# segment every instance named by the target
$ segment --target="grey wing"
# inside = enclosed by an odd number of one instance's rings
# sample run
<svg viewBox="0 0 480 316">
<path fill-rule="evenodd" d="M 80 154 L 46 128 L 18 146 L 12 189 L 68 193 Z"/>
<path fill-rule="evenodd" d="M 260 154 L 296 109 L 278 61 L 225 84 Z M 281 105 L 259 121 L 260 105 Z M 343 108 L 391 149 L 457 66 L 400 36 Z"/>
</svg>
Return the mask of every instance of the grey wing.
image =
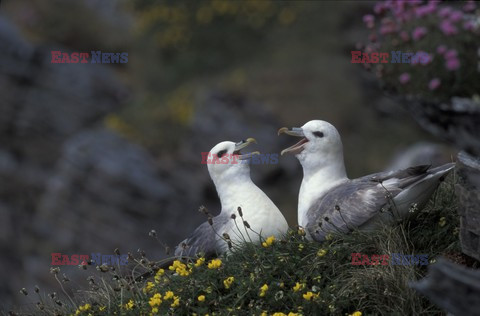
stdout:
<svg viewBox="0 0 480 316">
<path fill-rule="evenodd" d="M 231 223 L 230 217 L 222 213 L 212 219 L 213 223 L 212 225 L 206 222 L 197 227 L 193 233 L 176 247 L 175 252 L 175 257 L 194 257 L 198 254 L 202 253 L 206 258 L 217 256 L 223 248 L 218 246 L 220 240 L 223 233 L 228 230 L 228 227 Z"/>
<path fill-rule="evenodd" d="M 402 190 L 396 187 L 387 189 L 377 182 L 367 179 L 362 178 L 346 184 L 339 185 L 331 190 L 314 204 L 312 208 L 307 212 L 308 224 L 306 228 L 313 239 L 317 241 L 323 241 L 328 233 L 347 233 L 365 224 L 379 213 L 388 202 L 388 194 L 394 196 Z"/>
<path fill-rule="evenodd" d="M 356 179 L 340 185 L 334 188 L 316 202 L 307 212 L 308 224 L 306 228 L 314 240 L 319 241 L 323 241 L 328 233 L 347 233 L 366 224 L 371 220 L 385 207 L 389 206 L 390 200 L 407 187 L 427 176 L 429 167 L 428 165 L 421 165 L 397 171 L 382 172 Z"/>
</svg>

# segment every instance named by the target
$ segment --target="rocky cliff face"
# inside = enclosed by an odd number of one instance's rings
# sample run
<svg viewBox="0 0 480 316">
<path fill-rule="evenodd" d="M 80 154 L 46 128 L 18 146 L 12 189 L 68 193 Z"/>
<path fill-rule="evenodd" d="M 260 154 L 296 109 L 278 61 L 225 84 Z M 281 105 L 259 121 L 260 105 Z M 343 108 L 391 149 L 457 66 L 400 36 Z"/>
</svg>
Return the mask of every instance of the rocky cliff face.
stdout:
<svg viewBox="0 0 480 316">
<path fill-rule="evenodd" d="M 209 178 L 206 166 L 200 164 L 202 151 L 207 151 L 219 141 L 255 137 L 262 146 L 262 152 L 277 152 L 284 144 L 275 136 L 279 123 L 259 105 L 240 97 L 221 93 L 207 93 L 197 104 L 191 125 L 187 126 L 184 140 L 180 142 L 176 151 L 160 157 L 153 157 L 149 152 L 105 127 L 103 121 L 106 115 L 120 108 L 129 95 L 128 90 L 117 78 L 111 67 L 88 64 L 51 64 L 50 47 L 39 47 L 26 40 L 7 20 L 0 18 L 0 245 L 2 251 L 0 295 L 0 302 L 22 303 L 18 289 L 38 284 L 47 291 L 55 283 L 49 272 L 52 251 L 68 254 L 112 253 L 117 246 L 124 253 L 142 248 L 152 259 L 165 256 L 161 244 L 147 236 L 150 230 L 155 229 L 160 240 L 172 247 L 205 219 L 195 210 L 204 203 L 216 214 L 218 203 L 215 190 Z M 279 181 L 290 183 L 290 193 L 295 195 L 299 181 L 289 181 L 302 175 L 298 166 L 292 158 L 278 166 L 252 166 L 253 179 L 262 186 L 275 184 Z M 86 279 L 76 267 L 64 267 L 72 279 Z M 273 201 L 282 197 L 272 196 Z"/>
</svg>

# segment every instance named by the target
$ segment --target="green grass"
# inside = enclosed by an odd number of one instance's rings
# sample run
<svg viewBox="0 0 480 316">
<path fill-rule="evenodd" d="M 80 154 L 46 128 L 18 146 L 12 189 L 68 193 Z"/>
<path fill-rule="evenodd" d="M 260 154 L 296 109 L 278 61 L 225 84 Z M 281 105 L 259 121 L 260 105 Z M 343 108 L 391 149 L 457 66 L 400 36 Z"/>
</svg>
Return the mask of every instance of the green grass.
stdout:
<svg viewBox="0 0 480 316">
<path fill-rule="evenodd" d="M 395 225 L 373 232 L 356 231 L 349 235 L 334 236 L 322 244 L 306 240 L 301 231 L 292 230 L 281 240 L 276 240 L 266 247 L 249 243 L 233 248 L 231 253 L 220 258 L 221 267 L 208 268 L 208 260 L 196 267 L 195 260 L 185 265 L 179 264 L 178 274 L 167 269 L 163 275 L 133 284 L 131 278 L 162 264 L 143 257 L 131 258 L 130 263 L 135 263 L 134 270 L 120 272 L 120 267 L 104 269 L 91 279 L 91 289 L 78 291 L 73 297 L 41 298 L 35 313 L 66 315 L 151 315 L 154 294 L 163 298 L 161 304 L 154 305 L 160 315 L 214 315 L 260 315 L 264 313 L 271 315 L 277 312 L 311 315 L 348 315 L 360 310 L 364 315 L 386 314 L 391 315 L 437 315 L 443 312 L 408 286 L 409 282 L 420 279 L 427 271 L 426 266 L 412 265 L 351 265 L 351 253 L 387 255 L 394 253 L 411 254 L 428 254 L 429 264 L 435 264 L 435 258 L 441 255 L 451 258 L 461 258 L 458 237 L 458 218 L 452 180 L 450 176 L 447 182 L 442 185 L 425 209 L 413 212 L 411 217 Z M 224 281 L 233 276 L 231 284 L 227 289 Z M 165 299 L 167 291 L 173 292 L 172 297 Z M 66 284 L 59 279 L 61 286 Z"/>
</svg>

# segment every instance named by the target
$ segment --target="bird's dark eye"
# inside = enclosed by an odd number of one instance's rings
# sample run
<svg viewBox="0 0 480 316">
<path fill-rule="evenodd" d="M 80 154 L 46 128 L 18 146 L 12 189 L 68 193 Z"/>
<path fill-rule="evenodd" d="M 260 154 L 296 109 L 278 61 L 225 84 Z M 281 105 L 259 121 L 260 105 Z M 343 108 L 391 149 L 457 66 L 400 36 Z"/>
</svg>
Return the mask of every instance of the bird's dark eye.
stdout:
<svg viewBox="0 0 480 316">
<path fill-rule="evenodd" d="M 313 135 L 317 136 L 315 137 L 321 137 L 319 138 L 323 137 L 324 137 L 324 136 L 323 132 L 319 131 L 315 131 L 314 133 L 313 131 Z"/>
<path fill-rule="evenodd" d="M 222 158 L 222 156 L 226 154 L 227 150 L 222 150 L 218 152 L 217 156 L 218 158 Z"/>
</svg>

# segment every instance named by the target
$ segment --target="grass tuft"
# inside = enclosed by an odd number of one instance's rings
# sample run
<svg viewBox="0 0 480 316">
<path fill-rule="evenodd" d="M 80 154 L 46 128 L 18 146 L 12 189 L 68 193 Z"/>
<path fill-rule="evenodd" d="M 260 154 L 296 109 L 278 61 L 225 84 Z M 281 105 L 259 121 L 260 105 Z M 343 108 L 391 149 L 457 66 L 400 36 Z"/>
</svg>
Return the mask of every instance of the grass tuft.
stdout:
<svg viewBox="0 0 480 316">
<path fill-rule="evenodd" d="M 391 258 L 382 265 L 382 257 L 377 264 L 365 265 L 352 265 L 352 253 L 361 253 L 371 260 L 373 255 L 391 255 L 397 253 L 408 255 L 428 254 L 428 264 L 434 264 L 437 257 L 442 255 L 461 263 L 463 257 L 461 253 L 458 237 L 458 223 L 453 177 L 448 177 L 424 210 L 413 210 L 410 218 L 399 223 L 374 232 L 355 231 L 348 235 L 329 236 L 328 240 L 321 244 L 307 241 L 302 230 L 291 230 L 281 241 L 267 235 L 262 245 L 248 243 L 233 247 L 232 252 L 217 259 L 209 260 L 197 258 L 188 262 L 175 261 L 168 269 L 161 269 L 147 280 L 136 282 L 131 281 L 140 274 L 151 269 L 157 270 L 161 263 L 151 261 L 142 255 L 137 258 L 130 255 L 130 263 L 135 262 L 136 266 L 128 272 L 117 269 L 100 269 L 96 276 L 90 279 L 90 289 L 80 291 L 71 299 L 66 296 L 61 305 L 55 303 L 55 299 L 39 302 L 43 312 L 50 315 L 219 315 L 299 315 L 323 315 L 328 314 L 343 315 L 408 314 L 437 315 L 443 312 L 408 286 L 409 282 L 422 278 L 426 273 L 426 265 L 391 265 Z"/>
</svg>

